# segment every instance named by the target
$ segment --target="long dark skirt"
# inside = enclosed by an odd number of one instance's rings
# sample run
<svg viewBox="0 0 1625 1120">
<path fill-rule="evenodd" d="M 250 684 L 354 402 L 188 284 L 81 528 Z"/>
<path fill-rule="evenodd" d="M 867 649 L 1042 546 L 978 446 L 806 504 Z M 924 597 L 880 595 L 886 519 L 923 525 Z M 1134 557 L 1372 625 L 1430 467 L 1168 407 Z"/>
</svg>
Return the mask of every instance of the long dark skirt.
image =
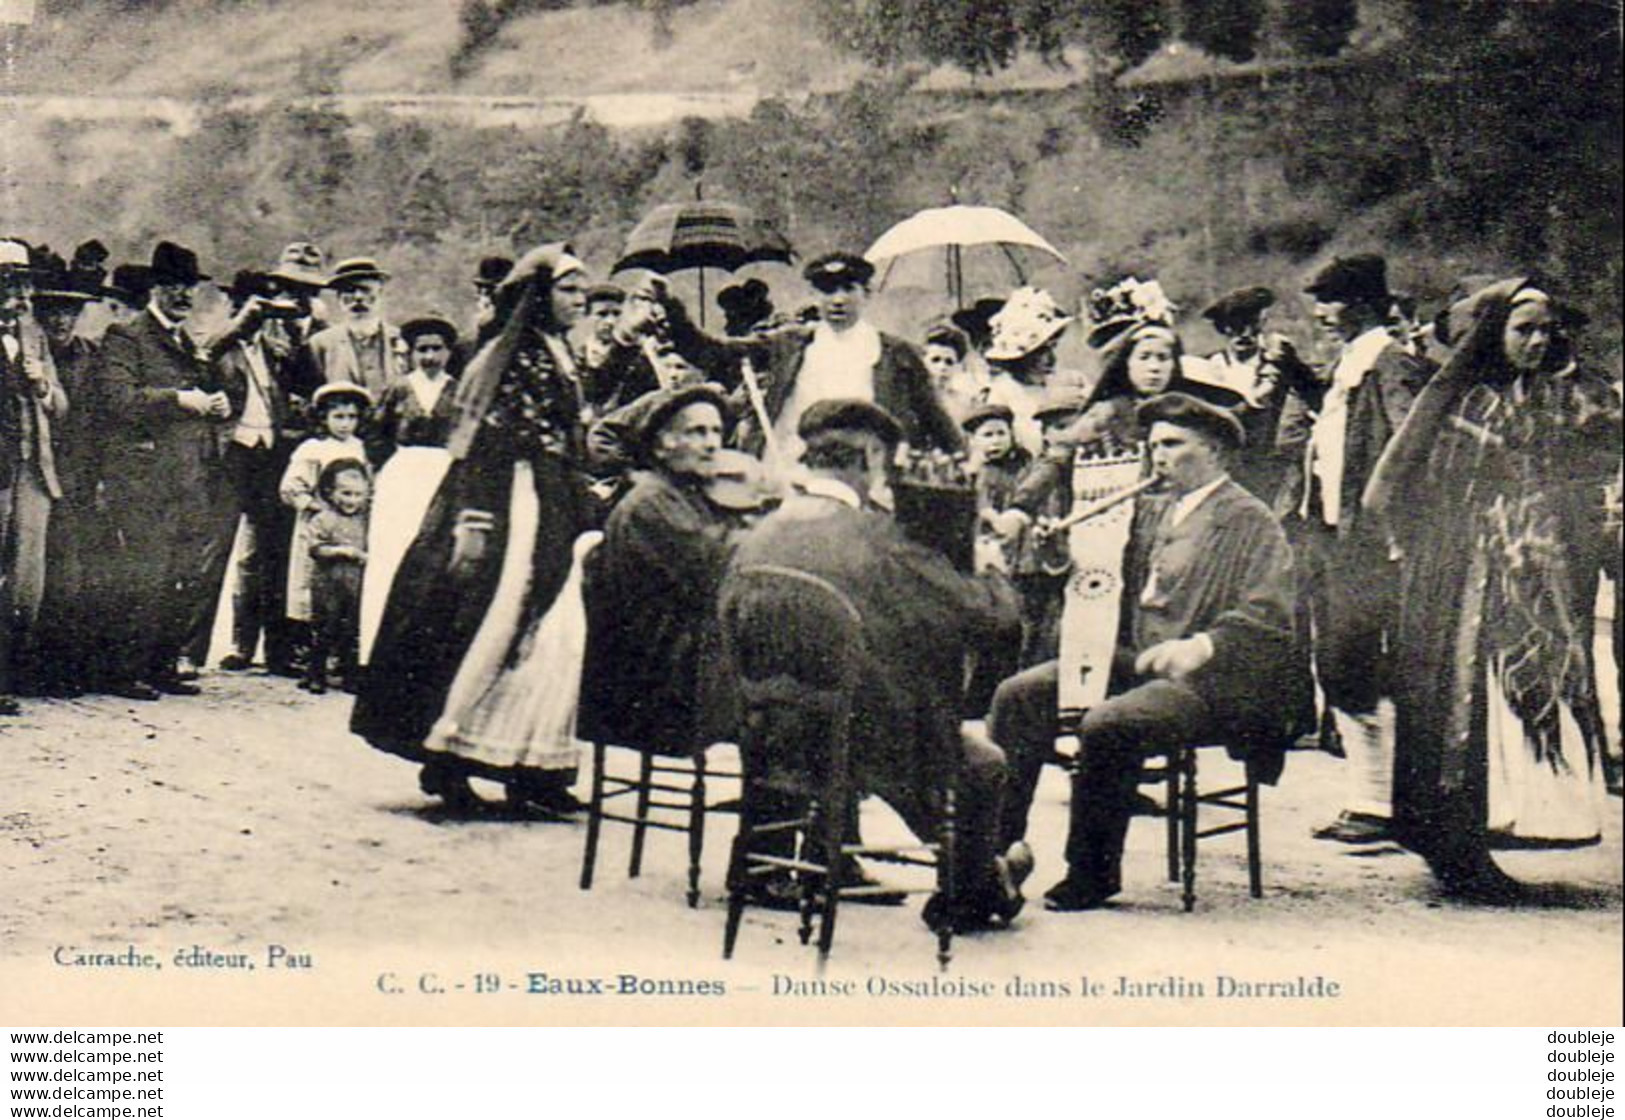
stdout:
<svg viewBox="0 0 1625 1120">
<path fill-rule="evenodd" d="M 416 761 L 444 759 L 446 755 L 425 749 L 424 742 L 445 708 L 448 692 L 491 604 L 508 542 L 508 495 L 486 502 L 496 519 L 481 560 L 456 577 L 450 571 L 454 528 L 468 490 L 469 473 L 477 469 L 469 459 L 453 463 L 396 575 L 352 714 L 351 730 L 377 749 Z M 543 455 L 533 463 L 540 514 L 526 620 L 537 618 L 552 603 L 570 572 L 572 545 L 582 526 L 581 501 L 575 479 L 561 460 Z M 468 770 L 490 769 L 471 763 Z"/>
</svg>

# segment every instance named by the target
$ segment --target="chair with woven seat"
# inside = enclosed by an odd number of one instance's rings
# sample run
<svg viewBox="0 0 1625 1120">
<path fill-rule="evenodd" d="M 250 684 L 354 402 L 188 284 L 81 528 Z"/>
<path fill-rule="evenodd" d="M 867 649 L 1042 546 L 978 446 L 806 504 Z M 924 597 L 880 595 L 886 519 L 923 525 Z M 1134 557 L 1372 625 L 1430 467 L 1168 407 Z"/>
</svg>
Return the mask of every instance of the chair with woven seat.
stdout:
<svg viewBox="0 0 1625 1120">
<path fill-rule="evenodd" d="M 728 871 L 729 902 L 722 955 L 730 959 L 754 887 L 772 877 L 792 876 L 798 886 L 801 942 L 809 944 L 817 917 L 819 968 L 823 967 L 831 951 L 840 900 L 897 888 L 872 885 L 841 886 L 841 870 L 858 856 L 935 869 L 936 887 L 908 889 L 910 894 L 936 890 L 944 898 L 953 897 L 953 794 L 958 774 L 946 767 L 937 794 L 942 809 L 937 836 L 910 844 L 879 846 L 843 842 L 855 809 L 851 746 L 853 701 L 863 649 L 862 619 L 854 603 L 834 585 L 807 572 L 763 564 L 734 573 L 721 606 L 723 646 L 743 703 L 742 757 L 746 760 L 742 816 Z M 953 933 L 951 908 L 943 906 L 934 925 L 940 966 L 948 967 Z"/>
</svg>

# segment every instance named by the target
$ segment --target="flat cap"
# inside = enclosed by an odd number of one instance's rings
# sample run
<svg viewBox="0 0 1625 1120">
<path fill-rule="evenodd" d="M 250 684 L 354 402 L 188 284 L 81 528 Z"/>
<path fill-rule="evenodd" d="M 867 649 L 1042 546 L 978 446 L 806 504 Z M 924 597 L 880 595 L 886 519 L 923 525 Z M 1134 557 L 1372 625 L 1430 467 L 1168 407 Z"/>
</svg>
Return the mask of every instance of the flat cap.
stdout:
<svg viewBox="0 0 1625 1120">
<path fill-rule="evenodd" d="M 867 432 L 876 436 L 888 445 L 895 445 L 901 441 L 902 431 L 900 424 L 889 412 L 870 402 L 857 399 L 825 399 L 813 403 L 804 410 L 798 422 L 798 435 L 804 442 L 811 443 L 819 436 L 841 432 Z"/>
<path fill-rule="evenodd" d="M 1229 410 L 1182 392 L 1170 392 L 1156 396 L 1138 406 L 1136 413 L 1139 422 L 1144 429 L 1158 422 L 1163 422 L 1207 434 L 1228 448 L 1237 449 L 1245 445 L 1245 431 L 1239 419 Z"/>
<path fill-rule="evenodd" d="M 1255 322 L 1262 313 L 1277 302 L 1275 294 L 1269 287 L 1253 286 L 1233 290 L 1219 297 L 1201 313 L 1220 330 Z"/>
<path fill-rule="evenodd" d="M 1385 302 L 1392 298 L 1388 285 L 1386 263 L 1382 256 L 1375 254 L 1360 254 L 1351 256 L 1335 258 L 1318 272 L 1305 287 L 1306 292 L 1325 302 Z"/>
<path fill-rule="evenodd" d="M 970 410 L 961 422 L 961 429 L 967 433 L 972 433 L 984 423 L 999 420 L 1009 424 L 1014 422 L 1014 412 L 1006 405 L 993 402 L 987 402 L 978 405 Z"/>
</svg>

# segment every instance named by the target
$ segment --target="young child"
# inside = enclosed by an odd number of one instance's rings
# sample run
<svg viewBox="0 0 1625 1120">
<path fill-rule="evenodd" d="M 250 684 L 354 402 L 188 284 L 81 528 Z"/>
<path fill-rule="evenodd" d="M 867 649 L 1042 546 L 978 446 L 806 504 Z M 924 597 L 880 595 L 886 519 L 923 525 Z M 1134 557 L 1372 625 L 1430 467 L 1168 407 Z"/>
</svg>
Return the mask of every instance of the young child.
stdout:
<svg viewBox="0 0 1625 1120">
<path fill-rule="evenodd" d="M 975 406 L 964 419 L 962 426 L 968 437 L 971 468 L 976 478 L 978 510 L 982 525 L 986 528 L 992 516 L 1007 508 L 1014 495 L 1017 482 L 1031 461 L 1031 455 L 1016 443 L 1013 430 L 1014 418 L 1012 410 L 1007 405 L 989 403 Z"/>
<path fill-rule="evenodd" d="M 312 403 L 321 433 L 305 440 L 294 450 L 280 485 L 281 500 L 296 511 L 289 558 L 286 615 L 291 622 L 308 626 L 312 619 L 310 578 L 312 569 L 310 525 L 323 506 L 317 487 L 323 470 L 328 465 L 344 458 L 366 464 L 366 448 L 357 433 L 362 417 L 372 404 L 371 395 L 361 386 L 345 382 L 324 384 L 313 396 Z"/>
<path fill-rule="evenodd" d="M 301 686 L 318 695 L 326 691 L 329 658 L 337 661 L 346 691 L 354 689 L 361 582 L 366 561 L 367 511 L 371 487 L 368 469 L 361 459 L 338 459 L 324 466 L 317 485 L 321 507 L 308 524 L 312 611 L 310 653 L 306 676 Z"/>
</svg>

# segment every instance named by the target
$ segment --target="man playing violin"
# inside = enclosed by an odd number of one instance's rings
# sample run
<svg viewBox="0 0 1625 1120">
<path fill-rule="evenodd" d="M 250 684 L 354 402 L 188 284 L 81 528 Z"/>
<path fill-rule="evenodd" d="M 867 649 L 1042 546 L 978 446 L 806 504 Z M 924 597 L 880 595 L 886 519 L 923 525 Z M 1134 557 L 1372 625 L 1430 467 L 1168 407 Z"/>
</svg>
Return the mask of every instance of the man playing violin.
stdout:
<svg viewBox="0 0 1625 1120">
<path fill-rule="evenodd" d="M 1278 744 L 1284 742 L 1294 689 L 1308 688 L 1307 667 L 1293 632 L 1295 581 L 1291 549 L 1270 510 L 1230 478 L 1226 461 L 1245 443 L 1243 429 L 1232 413 L 1183 393 L 1166 393 L 1138 406 L 1153 465 L 1165 486 L 1138 501 L 1124 565 L 1124 607 L 1110 697 L 1082 718 L 1066 851 L 1068 874 L 1045 894 L 1047 909 L 1068 911 L 1098 908 L 1121 890 L 1120 863 L 1143 759 L 1180 745 L 1216 741 L 1271 749 L 1274 765 L 1254 754 L 1267 781 L 1279 774 Z M 988 731 L 1009 757 L 1013 780 L 1005 808 L 1003 844 L 1022 837 L 1036 784 L 1056 738 L 1058 663 L 1051 661 L 1005 680 L 995 696 Z"/>
</svg>

